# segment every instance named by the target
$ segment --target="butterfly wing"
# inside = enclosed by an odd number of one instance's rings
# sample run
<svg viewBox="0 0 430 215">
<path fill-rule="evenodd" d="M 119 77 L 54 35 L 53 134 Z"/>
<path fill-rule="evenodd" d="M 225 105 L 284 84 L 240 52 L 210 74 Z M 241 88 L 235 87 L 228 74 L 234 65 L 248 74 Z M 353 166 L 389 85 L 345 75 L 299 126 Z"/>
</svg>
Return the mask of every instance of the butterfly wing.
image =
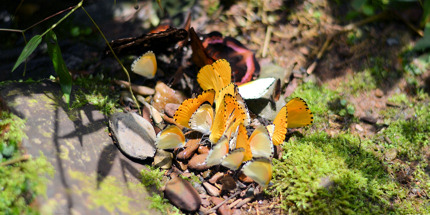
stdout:
<svg viewBox="0 0 430 215">
<path fill-rule="evenodd" d="M 251 178 L 256 182 L 263 187 L 267 187 L 272 177 L 272 165 L 270 159 L 264 158 L 256 158 L 255 160 L 249 161 L 243 166 L 242 170 L 245 175 Z"/>
<path fill-rule="evenodd" d="M 192 115 L 189 121 L 189 125 L 191 129 L 198 131 L 204 134 L 208 134 L 210 133 L 210 129 L 212 125 L 214 115 L 214 111 L 211 105 L 206 103 L 200 106 Z"/>
<path fill-rule="evenodd" d="M 173 149 L 179 147 L 183 147 L 185 144 L 185 137 L 181 129 L 174 125 L 170 125 L 158 134 L 156 139 L 155 144 L 158 149 Z"/>
<path fill-rule="evenodd" d="M 225 155 L 227 155 L 229 151 L 229 143 L 228 138 L 224 137 L 220 139 L 219 142 L 215 144 L 211 150 L 210 150 L 205 162 L 208 167 L 220 164 Z"/>
<path fill-rule="evenodd" d="M 264 126 L 259 126 L 254 130 L 249 139 L 249 143 L 253 157 L 262 157 L 267 158 L 269 159 L 273 157 L 274 152 L 274 148 L 271 140 L 267 130 Z"/>
<path fill-rule="evenodd" d="M 252 152 L 250 147 L 248 137 L 246 128 L 243 123 L 238 126 L 238 130 L 236 140 L 236 148 L 243 148 L 244 150 L 244 156 L 243 160 L 244 162 L 252 159 Z"/>
<path fill-rule="evenodd" d="M 278 145 L 282 143 L 285 139 L 285 136 L 287 132 L 287 108 L 285 105 L 278 113 L 273 122 L 274 128 L 274 130 L 272 136 L 272 140 L 274 145 Z"/>
<path fill-rule="evenodd" d="M 155 55 L 152 51 L 148 51 L 132 63 L 131 70 L 135 73 L 140 75 L 146 78 L 152 79 L 154 77 L 157 70 L 157 64 Z"/>
<path fill-rule="evenodd" d="M 224 86 L 222 78 L 218 73 L 219 72 L 215 71 L 212 65 L 205 65 L 205 66 L 201 68 L 197 75 L 197 81 L 203 90 L 206 90 L 213 89 L 218 93 Z"/>
<path fill-rule="evenodd" d="M 303 99 L 297 97 L 292 99 L 291 99 L 286 105 L 288 117 L 287 120 L 288 124 L 288 128 L 304 127 L 313 123 L 313 115 L 311 111 L 306 103 Z"/>
<path fill-rule="evenodd" d="M 220 76 L 222 80 L 223 84 L 223 86 L 226 86 L 231 83 L 231 68 L 229 62 L 226 62 L 228 61 L 224 59 L 220 59 L 218 60 L 212 64 L 212 65 L 214 69 Z"/>
<path fill-rule="evenodd" d="M 239 168 L 243 161 L 245 151 L 243 148 L 239 148 L 237 149 L 231 150 L 227 155 L 226 154 L 222 160 L 221 165 L 226 167 L 232 170 L 236 170 Z"/>
<path fill-rule="evenodd" d="M 184 101 L 179 107 L 175 113 L 173 117 L 176 122 L 181 125 L 185 127 L 190 128 L 189 125 L 189 121 L 193 114 L 204 102 L 208 102 L 212 105 L 214 101 L 215 93 L 216 92 L 212 89 L 209 90 L 205 90 L 202 94 L 195 98 L 191 98 Z"/>
</svg>

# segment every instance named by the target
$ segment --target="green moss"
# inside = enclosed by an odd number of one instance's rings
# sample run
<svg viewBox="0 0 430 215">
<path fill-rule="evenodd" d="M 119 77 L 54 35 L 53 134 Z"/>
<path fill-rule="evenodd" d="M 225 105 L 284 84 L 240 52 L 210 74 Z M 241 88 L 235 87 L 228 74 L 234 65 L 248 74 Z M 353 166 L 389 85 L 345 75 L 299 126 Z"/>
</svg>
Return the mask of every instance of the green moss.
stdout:
<svg viewBox="0 0 430 215">
<path fill-rule="evenodd" d="M 164 170 L 161 170 L 153 166 L 147 165 L 146 166 L 148 170 L 144 170 L 141 172 L 142 178 L 142 182 L 145 187 L 149 187 L 156 186 L 154 187 L 158 190 L 161 189 L 164 184 L 163 180 L 163 176 L 165 172 Z"/>
<path fill-rule="evenodd" d="M 380 113 L 388 127 L 384 127 L 377 134 L 366 139 L 360 139 L 348 130 L 334 136 L 328 135 L 325 131 L 332 116 L 341 115 L 342 106 L 347 111 L 348 106 L 347 102 L 342 105 L 343 93 L 366 93 L 367 88 L 363 85 L 348 92 L 348 84 L 335 91 L 330 90 L 324 85 L 318 86 L 311 82 L 299 86 L 293 95 L 303 98 L 308 104 L 314 115 L 315 121 L 311 129 L 302 130 L 302 135 L 292 136 L 288 142 L 283 144 L 284 154 L 280 160 L 273 159 L 274 166 L 273 185 L 266 191 L 281 201 L 280 207 L 292 214 L 418 214 L 430 214 L 430 202 L 423 191 L 430 190 L 430 167 L 428 161 L 430 150 L 428 134 L 430 130 L 430 114 L 429 95 L 421 91 L 414 97 L 398 94 L 394 96 L 392 102 L 401 103 L 403 108 L 388 108 Z M 391 159 L 387 160 L 388 154 L 395 152 Z M 374 83 L 378 84 L 377 78 Z"/>
<path fill-rule="evenodd" d="M 360 144 L 360 140 L 351 134 L 344 134 L 334 137 L 329 137 L 325 132 L 318 132 L 302 138 L 293 138 L 284 145 L 285 152 L 281 160 L 274 160 L 274 184 L 273 189 L 277 196 L 283 195 L 281 207 L 286 210 L 293 212 L 297 212 L 333 214 L 349 213 L 368 214 L 384 214 L 392 212 L 401 213 L 412 212 L 412 209 L 419 209 L 415 212 L 424 213 L 426 208 L 420 208 L 416 202 L 404 199 L 408 194 L 408 190 L 394 181 L 391 175 L 386 172 L 379 158 L 372 153 L 372 141 L 365 141 Z M 403 205 L 407 202 L 416 207 L 410 207 Z"/>
<path fill-rule="evenodd" d="M 51 164 L 45 158 L 42 153 L 39 158 L 19 162 L 19 161 L 9 165 L 0 165 L 0 210 L 2 214 L 37 214 L 38 210 L 28 205 L 33 202 L 36 196 L 41 195 L 46 195 L 46 184 L 48 181 L 48 176 L 52 177 L 54 173 L 54 169 Z M 0 112 L 0 127 L 2 132 L 0 132 L 0 164 L 9 160 L 22 157 L 22 156 L 19 150 L 19 145 L 21 142 L 22 138 L 27 138 L 23 130 L 25 126 L 25 121 L 10 113 L 6 112 Z M 3 132 L 8 128 L 7 132 Z"/>
<path fill-rule="evenodd" d="M 146 165 L 147 168 L 141 171 L 143 185 L 149 190 L 152 191 L 152 196 L 146 198 L 151 201 L 151 202 L 149 207 L 155 209 L 164 214 L 181 214 L 179 209 L 170 204 L 168 200 L 164 198 L 162 193 L 160 193 L 161 188 L 165 185 L 164 175 L 165 171 L 153 166 Z"/>
<path fill-rule="evenodd" d="M 366 69 L 362 72 L 358 72 L 353 74 L 348 74 L 347 77 L 347 81 L 341 83 L 339 88 L 338 89 L 338 93 L 342 93 L 346 92 L 353 95 L 357 95 L 359 93 L 376 89 L 377 83 L 375 79 L 372 75 L 370 69 Z"/>
<path fill-rule="evenodd" d="M 111 78 L 106 78 L 101 74 L 94 76 L 90 75 L 89 77 L 83 78 L 79 78 L 73 83 L 83 88 L 75 92 L 75 98 L 71 106 L 73 110 L 85 105 L 89 103 L 95 106 L 106 115 L 109 115 L 113 113 L 118 111 L 116 107 L 119 107 L 118 100 L 119 102 L 119 93 L 116 93 L 110 90 L 111 82 Z"/>
<path fill-rule="evenodd" d="M 99 207 L 103 207 L 110 213 L 119 213 L 117 212 L 128 214 L 149 214 L 149 211 L 132 211 L 130 205 L 131 202 L 134 202 L 138 204 L 142 204 L 135 201 L 138 201 L 126 195 L 128 189 L 133 190 L 133 192 L 137 192 L 138 195 L 147 195 L 144 188 L 131 182 L 127 184 L 127 187 L 118 182 L 116 178 L 112 176 L 108 176 L 104 178 L 103 182 L 99 184 L 99 188 L 97 185 L 96 174 L 86 174 L 82 172 L 78 171 L 69 170 L 70 178 L 80 181 L 79 186 L 73 186 L 71 189 L 78 195 L 82 196 L 82 199 L 85 199 L 90 209 L 94 209 Z"/>
</svg>

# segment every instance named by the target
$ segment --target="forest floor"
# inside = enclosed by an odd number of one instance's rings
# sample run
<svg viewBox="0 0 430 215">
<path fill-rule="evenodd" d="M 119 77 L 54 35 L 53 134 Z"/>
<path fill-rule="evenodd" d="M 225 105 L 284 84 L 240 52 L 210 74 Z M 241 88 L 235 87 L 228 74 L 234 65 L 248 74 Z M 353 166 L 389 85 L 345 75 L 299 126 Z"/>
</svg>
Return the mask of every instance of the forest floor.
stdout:
<svg viewBox="0 0 430 215">
<path fill-rule="evenodd" d="M 306 213 L 329 214 L 355 213 L 360 214 L 430 214 L 430 157 L 430 53 L 413 51 L 414 44 L 420 39 L 419 32 L 407 25 L 419 22 L 416 7 L 396 12 L 405 16 L 402 20 L 386 14 L 370 21 L 348 4 L 325 0 L 304 1 L 238 1 L 231 5 L 223 5 L 216 1 L 204 1 L 193 7 L 194 14 L 191 24 L 199 34 L 217 31 L 237 39 L 255 53 L 262 69 L 270 63 L 284 68 L 287 76 L 281 95 L 287 100 L 299 96 L 306 101 L 314 116 L 314 123 L 309 127 L 289 131 L 279 159 L 274 159 L 272 184 L 255 200 L 240 208 L 241 212 L 253 214 L 299 214 Z M 98 56 L 86 61 L 80 61 L 82 65 L 73 71 L 77 78 L 76 84 L 88 89 L 91 93 L 86 100 L 96 105 L 107 114 L 119 106 L 119 94 L 111 91 L 111 82 L 95 79 L 89 83 L 85 80 L 87 73 L 96 74 L 95 70 L 106 71 L 103 75 L 111 78 L 120 76 L 118 66 L 91 65 L 102 54 L 91 49 L 87 56 Z M 109 29 L 107 25 L 102 25 L 109 35 L 138 35 L 139 30 L 131 29 L 119 32 L 117 26 L 139 18 L 126 15 L 127 10 L 122 10 L 123 14 L 116 21 L 116 26 Z M 157 4 L 146 4 L 140 10 L 153 15 L 139 24 L 149 30 L 151 25 L 160 21 L 152 10 L 156 10 Z M 183 13 L 187 5 L 176 6 L 168 1 L 162 1 L 163 7 L 172 14 Z M 172 25 L 180 26 L 183 20 L 171 19 Z M 165 201 L 159 201 L 158 209 L 165 210 Z M 86 37 L 78 35 L 75 39 L 79 40 Z M 155 177 L 163 176 L 154 172 Z"/>
</svg>

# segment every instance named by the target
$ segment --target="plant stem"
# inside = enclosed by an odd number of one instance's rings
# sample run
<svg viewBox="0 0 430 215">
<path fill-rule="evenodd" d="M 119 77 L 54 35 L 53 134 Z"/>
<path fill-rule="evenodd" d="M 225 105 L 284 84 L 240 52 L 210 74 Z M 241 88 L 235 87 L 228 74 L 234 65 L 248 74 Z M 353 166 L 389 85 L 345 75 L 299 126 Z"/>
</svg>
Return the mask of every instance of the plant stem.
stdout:
<svg viewBox="0 0 430 215">
<path fill-rule="evenodd" d="M 31 156 L 27 154 L 24 155 L 20 157 L 15 158 L 4 162 L 0 163 L 0 166 L 5 166 L 13 164 L 18 162 L 25 161 L 29 159 L 30 159 Z"/>
<path fill-rule="evenodd" d="M 122 69 L 126 75 L 129 83 L 130 83 L 128 88 L 134 101 L 135 102 L 139 112 L 139 114 L 141 114 L 141 110 L 137 100 L 134 95 L 131 86 L 131 81 L 130 76 L 127 70 L 122 63 L 113 50 L 105 36 L 99 27 L 89 14 L 84 8 L 85 7 L 81 7 L 82 9 L 87 15 L 99 32 L 105 41 L 111 52 L 114 57 L 120 65 Z"/>
</svg>

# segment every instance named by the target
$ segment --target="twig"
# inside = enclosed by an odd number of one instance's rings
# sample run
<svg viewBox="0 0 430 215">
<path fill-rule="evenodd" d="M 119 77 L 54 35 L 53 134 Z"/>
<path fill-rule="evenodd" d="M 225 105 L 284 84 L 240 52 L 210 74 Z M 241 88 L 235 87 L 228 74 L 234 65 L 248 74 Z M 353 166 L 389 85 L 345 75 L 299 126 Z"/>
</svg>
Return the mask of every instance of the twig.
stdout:
<svg viewBox="0 0 430 215">
<path fill-rule="evenodd" d="M 5 166 L 13 164 L 19 162 L 24 161 L 28 161 L 26 160 L 30 159 L 31 156 L 28 154 L 26 154 L 20 157 L 16 158 L 0 163 L 0 166 Z"/>
<path fill-rule="evenodd" d="M 161 114 L 162 117 L 164 121 L 168 122 L 168 123 L 176 125 L 176 126 L 182 130 L 185 128 L 185 127 L 177 123 L 176 121 L 165 114 Z"/>
<path fill-rule="evenodd" d="M 270 41 L 273 28 L 272 26 L 268 26 L 267 29 L 265 37 L 264 45 L 263 46 L 262 57 L 264 58 L 266 57 L 268 48 Z"/>
<path fill-rule="evenodd" d="M 239 194 L 240 194 L 240 191 L 237 192 L 217 205 L 210 209 L 203 214 L 206 214 L 204 215 L 209 214 L 216 211 L 216 210 L 224 204 L 229 200 L 233 198 Z"/>
</svg>

